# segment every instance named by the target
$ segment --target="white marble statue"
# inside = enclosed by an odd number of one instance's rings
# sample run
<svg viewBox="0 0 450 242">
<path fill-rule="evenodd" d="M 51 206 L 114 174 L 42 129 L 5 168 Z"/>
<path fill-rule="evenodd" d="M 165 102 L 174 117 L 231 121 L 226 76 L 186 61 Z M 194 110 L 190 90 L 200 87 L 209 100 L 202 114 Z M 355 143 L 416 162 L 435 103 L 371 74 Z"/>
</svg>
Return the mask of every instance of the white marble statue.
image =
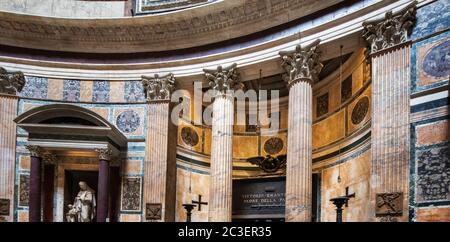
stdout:
<svg viewBox="0 0 450 242">
<path fill-rule="evenodd" d="M 95 191 L 88 186 L 86 182 L 80 180 L 79 184 L 80 190 L 75 198 L 73 205 L 69 205 L 69 211 L 66 215 L 68 222 L 91 222 L 95 216 L 96 206 Z"/>
</svg>

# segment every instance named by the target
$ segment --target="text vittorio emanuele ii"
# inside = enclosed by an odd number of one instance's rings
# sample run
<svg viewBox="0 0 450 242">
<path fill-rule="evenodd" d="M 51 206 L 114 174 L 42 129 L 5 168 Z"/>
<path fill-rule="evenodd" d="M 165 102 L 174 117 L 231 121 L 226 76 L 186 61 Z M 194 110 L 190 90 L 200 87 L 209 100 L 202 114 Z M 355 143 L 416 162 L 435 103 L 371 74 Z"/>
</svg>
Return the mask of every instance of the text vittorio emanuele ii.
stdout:
<svg viewBox="0 0 450 242">
<path fill-rule="evenodd" d="M 241 196 L 243 200 L 243 203 L 248 203 L 255 204 L 253 203 L 261 204 L 284 203 L 285 201 L 285 194 L 283 193 L 259 193 L 257 194 L 245 194 Z"/>
</svg>

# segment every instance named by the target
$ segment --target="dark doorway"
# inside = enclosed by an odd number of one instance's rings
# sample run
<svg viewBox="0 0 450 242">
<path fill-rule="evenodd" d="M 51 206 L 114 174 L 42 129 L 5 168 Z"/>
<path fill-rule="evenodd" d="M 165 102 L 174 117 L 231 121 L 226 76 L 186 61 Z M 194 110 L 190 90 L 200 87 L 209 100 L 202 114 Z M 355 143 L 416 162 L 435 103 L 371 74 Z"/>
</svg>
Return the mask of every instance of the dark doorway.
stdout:
<svg viewBox="0 0 450 242">
<path fill-rule="evenodd" d="M 321 193 L 320 186 L 320 174 L 314 173 L 312 175 L 312 222 L 320 222 L 320 211 L 321 213 L 320 206 L 320 191 Z"/>
<path fill-rule="evenodd" d="M 95 195 L 97 200 L 98 171 L 91 171 L 69 170 L 65 170 L 65 177 L 64 200 L 64 214 L 66 214 L 68 210 L 68 204 L 72 204 L 80 189 L 78 183 L 81 181 L 85 181 L 89 187 L 93 189 L 96 193 Z M 96 219 L 94 216 L 94 221 Z M 64 220 L 65 222 L 65 215 Z"/>
</svg>

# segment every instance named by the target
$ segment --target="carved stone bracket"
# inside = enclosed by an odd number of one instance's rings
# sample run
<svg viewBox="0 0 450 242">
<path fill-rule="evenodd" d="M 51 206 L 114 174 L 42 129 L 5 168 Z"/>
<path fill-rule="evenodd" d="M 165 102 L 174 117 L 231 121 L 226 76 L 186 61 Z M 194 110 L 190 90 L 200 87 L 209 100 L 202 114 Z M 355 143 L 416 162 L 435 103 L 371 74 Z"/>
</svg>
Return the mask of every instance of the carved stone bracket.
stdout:
<svg viewBox="0 0 450 242">
<path fill-rule="evenodd" d="M 142 76 L 142 83 L 147 101 L 153 101 L 170 100 L 171 94 L 175 87 L 175 79 L 173 74 L 171 73 L 161 76 L 157 74 L 152 77 Z"/>
<path fill-rule="evenodd" d="M 226 67 L 218 66 L 217 69 L 203 69 L 205 76 L 209 83 L 209 85 L 214 92 L 215 95 L 219 95 L 224 94 L 228 91 L 237 89 L 242 87 L 240 81 L 240 76 L 237 70 L 237 65 L 238 64 L 234 63 Z"/>
<path fill-rule="evenodd" d="M 111 160 L 112 152 L 113 151 L 109 148 L 102 148 L 100 149 L 95 149 L 95 150 L 98 154 L 100 160 L 104 160 L 109 161 Z"/>
<path fill-rule="evenodd" d="M 5 71 L 7 70 L 1 67 L 0 68 L 0 93 L 6 94 L 15 95 L 22 90 L 26 82 L 24 76 L 22 72 L 11 72 Z"/>
<path fill-rule="evenodd" d="M 283 78 L 287 83 L 289 87 L 296 83 L 300 81 L 305 81 L 311 84 L 311 85 L 318 80 L 318 76 L 323 66 L 319 61 L 320 53 L 318 46 L 320 43 L 319 39 L 306 46 L 297 45 L 295 50 L 289 51 L 280 51 L 279 54 L 282 59 L 282 67 L 285 69 L 286 73 Z"/>
<path fill-rule="evenodd" d="M 42 157 L 42 148 L 38 146 L 34 145 L 26 145 L 26 147 L 30 152 L 30 156 L 35 157 Z"/>
<path fill-rule="evenodd" d="M 410 4 L 401 10 L 394 13 L 392 11 L 386 12 L 384 18 L 365 22 L 363 24 L 364 29 L 362 36 L 370 45 L 371 53 L 374 53 L 381 50 L 406 42 L 411 31 L 416 21 L 416 15 L 417 1 L 415 1 Z"/>
<path fill-rule="evenodd" d="M 401 192 L 395 192 L 393 193 L 380 193 L 376 194 L 376 215 L 377 217 L 396 216 L 400 216 L 402 215 L 403 207 L 403 193 Z M 393 219 L 389 219 L 387 220 L 391 220 Z"/>
</svg>

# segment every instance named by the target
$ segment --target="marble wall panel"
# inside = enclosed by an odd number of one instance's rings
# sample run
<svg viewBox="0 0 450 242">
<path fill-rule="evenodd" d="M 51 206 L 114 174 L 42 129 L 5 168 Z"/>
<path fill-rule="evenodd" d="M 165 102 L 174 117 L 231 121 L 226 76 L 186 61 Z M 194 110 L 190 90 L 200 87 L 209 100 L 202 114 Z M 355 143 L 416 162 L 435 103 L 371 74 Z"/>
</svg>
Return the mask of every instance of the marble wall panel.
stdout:
<svg viewBox="0 0 450 242">
<path fill-rule="evenodd" d="M 194 200 L 198 200 L 198 195 L 202 195 L 202 201 L 209 202 L 209 187 L 210 181 L 209 174 L 199 171 L 194 168 L 192 170 L 188 168 L 183 165 L 178 165 L 177 174 L 177 183 L 176 190 L 177 188 L 176 201 L 176 221 L 181 222 L 186 222 L 186 212 L 182 205 L 184 203 L 190 203 Z M 209 206 L 202 205 L 200 212 L 196 207 L 192 213 L 192 222 L 208 222 L 208 211 Z"/>
<path fill-rule="evenodd" d="M 345 135 L 345 110 L 342 110 L 337 113 L 332 115 L 326 119 L 320 122 L 313 125 L 313 132 L 312 130 L 313 138 L 313 149 L 319 148 L 336 141 L 344 137 Z"/>
<path fill-rule="evenodd" d="M 142 186 L 141 177 L 127 177 L 127 176 L 122 178 L 122 189 L 121 196 L 122 194 L 121 205 L 121 211 L 141 211 L 141 206 Z"/>
<path fill-rule="evenodd" d="M 328 222 L 332 222 L 336 221 L 336 215 L 335 206 L 329 200 L 334 197 L 345 195 L 345 188 L 349 187 L 349 193 L 355 193 L 355 198 L 351 198 L 349 201 L 349 207 L 344 207 L 343 216 L 343 220 L 348 222 L 353 221 L 369 221 L 370 181 L 370 166 L 371 152 L 368 150 L 354 158 L 351 158 L 343 163 L 332 166 L 323 170 L 321 176 L 321 221 Z M 339 183 L 338 176 L 342 179 Z"/>
</svg>

